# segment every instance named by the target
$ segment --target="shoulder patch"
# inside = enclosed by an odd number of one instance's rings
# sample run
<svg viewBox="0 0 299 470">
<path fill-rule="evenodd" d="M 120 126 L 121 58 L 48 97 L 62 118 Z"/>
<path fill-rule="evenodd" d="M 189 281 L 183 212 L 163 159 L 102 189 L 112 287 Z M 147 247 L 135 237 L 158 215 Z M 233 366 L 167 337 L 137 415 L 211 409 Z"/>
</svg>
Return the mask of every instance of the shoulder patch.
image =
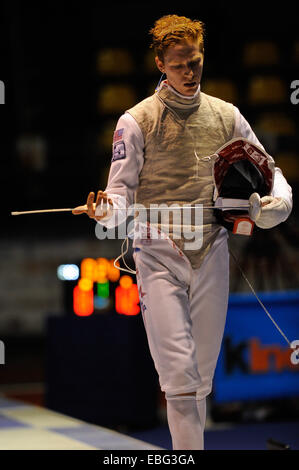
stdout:
<svg viewBox="0 0 299 470">
<path fill-rule="evenodd" d="M 120 141 L 113 143 L 113 147 L 112 162 L 122 159 L 126 158 L 126 150 L 124 141 Z"/>
</svg>

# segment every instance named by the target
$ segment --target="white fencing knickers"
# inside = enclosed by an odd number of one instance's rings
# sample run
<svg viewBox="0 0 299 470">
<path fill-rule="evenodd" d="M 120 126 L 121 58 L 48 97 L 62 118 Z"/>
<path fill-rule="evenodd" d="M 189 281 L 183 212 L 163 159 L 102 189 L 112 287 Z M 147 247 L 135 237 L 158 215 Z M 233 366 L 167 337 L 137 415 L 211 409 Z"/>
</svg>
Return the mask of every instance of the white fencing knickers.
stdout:
<svg viewBox="0 0 299 470">
<path fill-rule="evenodd" d="M 188 258 L 168 239 L 152 239 L 149 244 L 135 243 L 134 257 L 141 309 L 150 351 L 159 377 L 159 382 L 167 401 L 167 416 L 174 449 L 203 449 L 203 433 L 205 421 L 205 401 L 212 388 L 212 381 L 221 345 L 225 325 L 229 288 L 229 258 L 227 242 L 227 231 L 222 228 L 211 249 L 204 259 L 200 268 L 193 270 Z M 194 395 L 185 395 L 193 391 Z"/>
</svg>

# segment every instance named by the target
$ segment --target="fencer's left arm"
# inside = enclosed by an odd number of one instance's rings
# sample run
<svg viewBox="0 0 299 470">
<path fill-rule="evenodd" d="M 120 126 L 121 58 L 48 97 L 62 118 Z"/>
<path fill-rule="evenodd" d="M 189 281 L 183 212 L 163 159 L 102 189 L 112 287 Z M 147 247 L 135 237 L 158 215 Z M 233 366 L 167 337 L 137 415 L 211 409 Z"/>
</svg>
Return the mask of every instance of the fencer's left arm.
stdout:
<svg viewBox="0 0 299 470">
<path fill-rule="evenodd" d="M 261 198 L 261 209 L 255 222 L 258 227 L 266 229 L 267 228 L 271 228 L 287 220 L 292 210 L 293 203 L 292 198 L 292 188 L 291 188 L 279 167 L 275 167 L 274 182 L 272 191 L 270 195 Z M 242 115 L 239 110 L 235 106 L 235 128 L 233 137 L 243 137 L 247 139 L 264 150 L 264 148 L 257 138 L 250 125 Z"/>
</svg>

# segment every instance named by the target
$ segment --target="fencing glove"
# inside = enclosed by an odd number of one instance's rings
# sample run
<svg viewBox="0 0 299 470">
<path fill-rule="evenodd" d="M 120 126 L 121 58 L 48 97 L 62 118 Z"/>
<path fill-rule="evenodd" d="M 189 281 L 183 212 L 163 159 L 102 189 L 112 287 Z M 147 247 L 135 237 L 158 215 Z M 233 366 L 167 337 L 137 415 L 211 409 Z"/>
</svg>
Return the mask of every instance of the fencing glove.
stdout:
<svg viewBox="0 0 299 470">
<path fill-rule="evenodd" d="M 255 203 L 249 211 L 249 216 L 255 223 L 259 228 L 266 229 L 272 228 L 285 221 L 289 216 L 291 212 L 292 208 L 288 202 L 283 198 L 281 197 L 265 196 L 260 199 L 260 209 L 256 211 L 258 194 L 254 193 L 249 200 L 250 203 L 252 199 Z"/>
</svg>

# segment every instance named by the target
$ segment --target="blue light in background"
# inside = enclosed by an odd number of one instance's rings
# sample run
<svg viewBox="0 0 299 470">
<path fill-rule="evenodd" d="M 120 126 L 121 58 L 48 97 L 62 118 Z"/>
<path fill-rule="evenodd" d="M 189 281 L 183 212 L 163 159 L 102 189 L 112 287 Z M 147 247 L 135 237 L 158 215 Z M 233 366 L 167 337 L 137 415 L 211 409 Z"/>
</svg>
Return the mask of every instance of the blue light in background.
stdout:
<svg viewBox="0 0 299 470">
<path fill-rule="evenodd" d="M 64 265 L 60 265 L 57 269 L 57 275 L 58 279 L 62 280 L 71 281 L 77 280 L 79 277 L 79 268 L 77 265 L 73 264 L 62 264 Z"/>
</svg>

